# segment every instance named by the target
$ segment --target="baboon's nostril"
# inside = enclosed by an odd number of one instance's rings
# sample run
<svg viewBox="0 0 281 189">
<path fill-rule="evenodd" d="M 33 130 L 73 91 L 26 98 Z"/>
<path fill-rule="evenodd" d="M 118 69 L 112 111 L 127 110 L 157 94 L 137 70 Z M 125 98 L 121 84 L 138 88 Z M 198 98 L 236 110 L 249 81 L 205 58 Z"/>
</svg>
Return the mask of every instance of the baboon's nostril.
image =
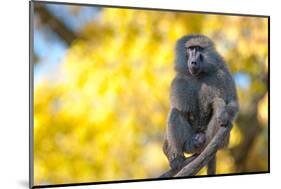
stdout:
<svg viewBox="0 0 281 189">
<path fill-rule="evenodd" d="M 192 61 L 191 63 L 192 65 L 196 65 L 197 64 L 196 61 Z"/>
</svg>

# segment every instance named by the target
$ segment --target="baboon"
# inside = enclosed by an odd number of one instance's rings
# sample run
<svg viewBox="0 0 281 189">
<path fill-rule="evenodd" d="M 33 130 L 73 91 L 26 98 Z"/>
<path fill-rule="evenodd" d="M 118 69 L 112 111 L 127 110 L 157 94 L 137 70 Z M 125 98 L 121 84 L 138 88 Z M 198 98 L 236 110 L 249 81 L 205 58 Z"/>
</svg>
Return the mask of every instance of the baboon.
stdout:
<svg viewBox="0 0 281 189">
<path fill-rule="evenodd" d="M 198 154 L 203 150 L 213 137 L 220 126 L 231 127 L 239 108 L 235 84 L 233 79 L 222 57 L 218 54 L 212 41 L 207 37 L 203 35 L 188 35 L 181 38 L 177 41 L 175 52 L 176 53 L 175 66 L 176 75 L 171 84 L 170 93 L 170 102 L 171 106 L 169 114 L 163 150 L 168 159 L 171 168 L 176 169 L 182 164 L 185 159 L 184 153 L 189 153 Z M 219 148 L 227 147 L 229 139 L 229 133 L 224 142 L 222 140 Z"/>
</svg>

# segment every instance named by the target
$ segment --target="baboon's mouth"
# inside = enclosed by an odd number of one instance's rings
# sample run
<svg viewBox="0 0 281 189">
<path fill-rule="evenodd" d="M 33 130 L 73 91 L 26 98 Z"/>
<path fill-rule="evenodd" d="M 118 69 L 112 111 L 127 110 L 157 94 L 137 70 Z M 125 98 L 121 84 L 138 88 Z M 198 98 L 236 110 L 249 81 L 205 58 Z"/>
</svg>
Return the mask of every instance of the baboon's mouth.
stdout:
<svg viewBox="0 0 281 189">
<path fill-rule="evenodd" d="M 190 68 L 189 70 L 190 74 L 195 75 L 193 76 L 197 76 L 200 72 L 200 68 Z"/>
</svg>

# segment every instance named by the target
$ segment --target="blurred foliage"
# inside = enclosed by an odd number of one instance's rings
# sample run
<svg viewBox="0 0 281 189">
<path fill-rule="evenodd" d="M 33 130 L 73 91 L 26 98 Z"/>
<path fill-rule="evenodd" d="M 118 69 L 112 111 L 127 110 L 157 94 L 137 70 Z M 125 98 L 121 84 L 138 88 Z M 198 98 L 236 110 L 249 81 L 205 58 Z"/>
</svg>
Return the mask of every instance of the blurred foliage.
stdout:
<svg viewBox="0 0 281 189">
<path fill-rule="evenodd" d="M 169 105 L 169 85 L 174 76 L 173 65 L 175 41 L 183 35 L 194 33 L 202 33 L 213 39 L 217 45 L 217 49 L 224 57 L 233 75 L 239 74 L 247 78 L 248 84 L 244 86 L 237 85 L 241 106 L 241 110 L 231 134 L 230 148 L 218 153 L 217 173 L 235 173 L 241 171 L 267 171 L 268 145 L 268 115 L 267 93 L 268 51 L 268 23 L 266 18 L 196 14 L 175 12 L 163 12 L 148 10 L 134 10 L 105 8 L 100 10 L 97 17 L 80 30 L 79 37 L 71 45 L 63 61 L 56 70 L 35 85 L 34 94 L 34 160 L 35 184 L 50 184 L 103 181 L 130 179 L 155 178 L 168 169 L 168 163 L 162 151 L 162 145 Z M 248 138 L 244 134 L 244 130 L 255 126 L 261 128 L 256 136 L 252 145 L 248 148 L 243 166 L 237 164 L 236 157 L 233 152 Z M 258 120 L 257 124 L 250 124 L 239 120 L 240 115 L 254 120 Z M 199 174 L 206 174 L 206 170 L 202 170 Z"/>
</svg>

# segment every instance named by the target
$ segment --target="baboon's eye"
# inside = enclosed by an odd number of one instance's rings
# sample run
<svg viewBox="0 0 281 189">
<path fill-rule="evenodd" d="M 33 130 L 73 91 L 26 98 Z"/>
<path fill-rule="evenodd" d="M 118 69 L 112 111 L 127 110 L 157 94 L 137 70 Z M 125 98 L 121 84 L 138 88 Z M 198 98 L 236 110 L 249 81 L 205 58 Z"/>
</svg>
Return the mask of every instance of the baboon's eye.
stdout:
<svg viewBox="0 0 281 189">
<path fill-rule="evenodd" d="M 201 51 L 204 49 L 200 46 L 198 46 L 198 50 Z"/>
<path fill-rule="evenodd" d="M 202 51 L 204 49 L 200 46 L 191 46 L 187 49 L 194 50 L 195 49 L 197 51 Z"/>
<path fill-rule="evenodd" d="M 191 50 L 195 49 L 195 46 L 192 46 L 188 47 L 189 50 Z"/>
</svg>

